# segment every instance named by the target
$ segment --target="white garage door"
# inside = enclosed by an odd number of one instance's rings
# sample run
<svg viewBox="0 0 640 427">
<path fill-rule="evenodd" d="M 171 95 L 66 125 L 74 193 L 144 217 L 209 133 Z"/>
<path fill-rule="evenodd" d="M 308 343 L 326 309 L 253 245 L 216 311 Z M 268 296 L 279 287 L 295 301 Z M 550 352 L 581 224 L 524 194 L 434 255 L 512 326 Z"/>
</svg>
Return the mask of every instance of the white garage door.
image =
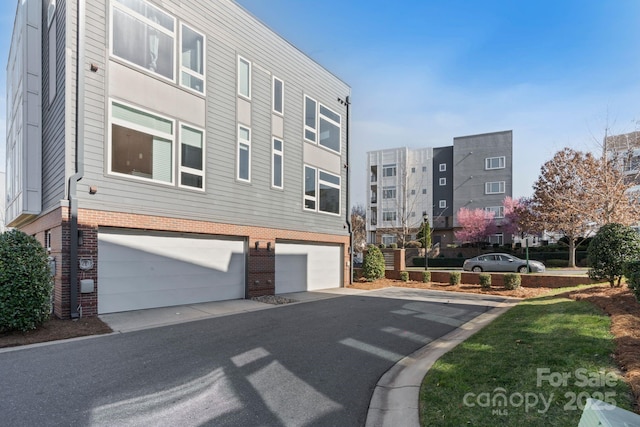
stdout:
<svg viewBox="0 0 640 427">
<path fill-rule="evenodd" d="M 98 314 L 211 301 L 245 298 L 245 245 L 243 240 L 212 239 L 208 237 L 179 234 L 170 234 L 116 230 L 100 230 L 98 236 Z"/>
<path fill-rule="evenodd" d="M 275 249 L 275 256 L 276 284 L 275 289 L 277 294 L 340 287 L 342 286 L 342 246 L 332 245 L 320 245 L 276 242 Z"/>
</svg>

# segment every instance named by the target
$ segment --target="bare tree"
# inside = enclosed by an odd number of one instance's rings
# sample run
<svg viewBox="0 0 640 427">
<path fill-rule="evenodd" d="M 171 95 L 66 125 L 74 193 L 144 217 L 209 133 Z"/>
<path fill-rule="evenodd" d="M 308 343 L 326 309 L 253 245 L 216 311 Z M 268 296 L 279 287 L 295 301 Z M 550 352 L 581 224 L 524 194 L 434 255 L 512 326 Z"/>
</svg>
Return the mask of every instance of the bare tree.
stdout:
<svg viewBox="0 0 640 427">
<path fill-rule="evenodd" d="M 357 204 L 352 207 L 351 214 L 351 219 L 353 242 L 352 241 L 354 253 L 361 253 L 366 247 L 366 209 L 363 204 Z"/>
</svg>

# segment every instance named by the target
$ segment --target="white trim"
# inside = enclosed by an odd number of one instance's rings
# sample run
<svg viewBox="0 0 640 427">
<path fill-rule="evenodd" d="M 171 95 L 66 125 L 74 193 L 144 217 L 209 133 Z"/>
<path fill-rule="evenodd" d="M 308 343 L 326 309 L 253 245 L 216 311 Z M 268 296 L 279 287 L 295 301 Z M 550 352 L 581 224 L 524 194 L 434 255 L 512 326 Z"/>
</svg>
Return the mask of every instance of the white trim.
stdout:
<svg viewBox="0 0 640 427">
<path fill-rule="evenodd" d="M 206 39 L 206 35 L 196 30 L 191 26 L 182 22 L 180 25 L 180 49 L 178 49 L 179 57 L 179 75 L 177 76 L 178 84 L 182 87 L 197 94 L 204 95 L 206 94 L 206 80 L 207 70 L 206 66 L 207 62 L 206 53 L 207 51 L 206 46 L 207 44 Z M 201 74 L 183 65 L 183 51 L 182 47 L 184 40 L 183 31 L 185 27 L 201 36 L 203 41 L 202 48 L 202 65 L 203 73 Z M 183 84 L 182 81 L 182 72 L 199 79 L 203 81 L 203 86 L 202 91 L 199 91 Z"/>
<path fill-rule="evenodd" d="M 272 152 L 271 161 L 272 165 L 271 170 L 271 187 L 275 189 L 283 189 L 284 185 L 284 142 L 282 138 L 272 137 Z M 279 186 L 275 185 L 275 155 L 279 155 L 281 159 L 280 170 L 281 185 Z M 281 150 L 277 150 L 275 147 L 275 142 L 277 139 L 281 144 Z"/>
<path fill-rule="evenodd" d="M 110 98 L 108 106 L 108 130 L 107 153 L 107 175 L 113 176 L 124 177 L 135 180 L 154 183 L 169 186 L 175 186 L 176 179 L 175 175 L 176 167 L 176 157 L 175 153 L 176 145 L 176 139 L 175 135 L 176 129 L 176 120 L 150 110 L 118 100 Z M 170 182 L 112 171 L 112 125 L 114 124 L 121 126 L 137 131 L 157 136 L 171 141 L 172 147 L 171 180 Z M 173 134 L 169 134 L 150 129 L 121 119 L 114 118 L 112 109 L 114 102 L 141 112 L 146 113 L 171 122 Z"/>
<path fill-rule="evenodd" d="M 310 212 L 317 212 L 318 206 L 318 169 L 314 167 L 304 164 L 303 167 L 303 210 Z M 314 196 L 308 196 L 306 193 L 306 172 L 307 168 L 314 171 Z M 306 207 L 306 201 L 314 201 L 314 208 L 312 209 Z"/>
<path fill-rule="evenodd" d="M 313 98 L 305 94 L 304 93 L 303 100 L 303 140 L 316 144 L 318 144 L 318 120 L 318 102 Z M 307 99 L 313 101 L 315 105 L 314 112 L 314 126 L 313 128 L 307 125 L 306 121 L 307 115 Z M 315 139 L 313 140 L 307 138 L 307 131 L 313 133 Z"/>
<path fill-rule="evenodd" d="M 439 209 L 443 209 L 447 208 L 447 201 L 445 200 L 439 200 Z"/>
<path fill-rule="evenodd" d="M 251 100 L 252 90 L 252 62 L 240 55 L 237 55 L 237 72 L 236 70 L 237 78 L 237 92 L 238 96 L 246 99 Z M 241 91 L 241 81 L 240 64 L 242 61 L 248 65 L 248 77 L 247 75 L 248 80 L 247 85 L 248 94 L 243 94 Z"/>
<path fill-rule="evenodd" d="M 284 116 L 284 106 L 285 94 L 284 96 L 285 89 L 285 85 L 283 80 L 275 76 L 272 76 L 272 112 L 281 116 Z M 281 84 L 281 105 L 282 111 L 277 111 L 275 107 L 276 96 L 275 95 L 275 82 L 276 80 L 280 82 Z"/>
<path fill-rule="evenodd" d="M 505 193 L 505 181 L 496 181 L 494 182 L 486 182 L 485 185 L 485 194 L 500 194 Z M 498 191 L 492 191 L 492 188 L 493 184 L 498 184 L 499 188 Z"/>
<path fill-rule="evenodd" d="M 236 168 L 236 180 L 244 182 L 251 182 L 251 165 L 252 161 L 251 157 L 251 141 L 252 137 L 251 135 L 252 131 L 250 127 L 238 123 L 237 129 L 237 133 Z M 247 146 L 248 160 L 248 170 L 247 172 L 248 178 L 240 178 L 240 155 L 241 145 Z M 247 140 L 240 138 L 240 128 L 246 129 L 249 134 L 249 139 Z"/>
<path fill-rule="evenodd" d="M 110 2 L 109 15 L 109 53 L 110 57 L 115 58 L 138 69 L 172 83 L 176 83 L 176 60 L 179 55 L 177 51 L 177 36 L 176 25 L 177 21 L 175 17 L 145 0 L 141 0 L 146 4 L 172 19 L 173 23 L 173 32 L 141 15 L 122 4 L 113 0 Z M 137 64 L 119 56 L 113 52 L 114 43 L 113 42 L 113 27 L 114 23 L 113 12 L 114 8 L 137 19 L 161 32 L 171 36 L 173 40 L 173 62 L 171 68 L 173 77 L 169 78 L 159 73 L 152 71 L 145 67 Z"/>
<path fill-rule="evenodd" d="M 342 180 L 340 176 L 330 172 L 305 164 L 303 166 L 303 208 L 305 211 L 337 216 L 341 216 L 342 202 Z M 338 211 L 337 213 L 325 211 L 320 209 L 321 199 L 320 194 L 320 184 L 322 184 L 337 189 L 339 193 L 338 198 Z M 306 178 L 306 169 L 308 168 L 314 171 L 315 181 L 315 197 L 306 196 L 306 182 L 304 182 Z M 337 184 L 321 179 L 321 173 L 323 173 L 337 178 L 339 183 Z M 307 200 L 315 202 L 315 209 L 311 209 L 307 208 L 305 202 Z"/>
<path fill-rule="evenodd" d="M 447 167 L 446 163 L 440 163 L 439 166 L 439 171 L 442 172 L 446 171 L 446 165 Z"/>
<path fill-rule="evenodd" d="M 342 116 L 334 111 L 330 108 L 323 104 L 319 103 L 317 105 L 317 111 L 316 118 L 317 116 L 318 140 L 318 146 L 326 149 L 334 153 L 341 154 L 342 144 Z M 337 151 L 332 148 L 325 145 L 321 144 L 320 131 L 320 120 L 324 120 L 328 123 L 338 127 L 339 143 L 339 148 Z M 323 115 L 321 111 L 322 107 L 338 117 L 339 121 L 336 121 L 332 118 L 326 115 Z"/>
<path fill-rule="evenodd" d="M 506 166 L 506 157 L 504 156 L 497 156 L 499 157 L 495 157 L 485 158 L 485 170 L 487 170 L 504 169 Z M 494 160 L 498 160 L 498 166 L 496 167 L 491 166 L 492 161 Z"/>
<path fill-rule="evenodd" d="M 206 186 L 206 137 L 204 129 L 184 123 L 179 123 L 179 127 L 180 137 L 177 144 L 178 158 L 178 178 L 177 176 L 178 187 L 192 190 L 205 192 Z M 194 169 L 182 166 L 182 132 L 184 127 L 190 128 L 195 131 L 200 132 L 202 136 L 202 170 Z M 202 177 L 202 188 L 200 188 L 182 184 L 182 178 L 181 173 L 183 172 Z"/>
<path fill-rule="evenodd" d="M 442 177 L 440 178 L 439 179 L 439 186 L 446 186 L 446 178 Z"/>
<path fill-rule="evenodd" d="M 504 218 L 504 206 L 489 206 L 491 207 L 486 207 L 483 209 L 487 212 L 493 212 L 494 214 L 494 218 Z"/>
</svg>

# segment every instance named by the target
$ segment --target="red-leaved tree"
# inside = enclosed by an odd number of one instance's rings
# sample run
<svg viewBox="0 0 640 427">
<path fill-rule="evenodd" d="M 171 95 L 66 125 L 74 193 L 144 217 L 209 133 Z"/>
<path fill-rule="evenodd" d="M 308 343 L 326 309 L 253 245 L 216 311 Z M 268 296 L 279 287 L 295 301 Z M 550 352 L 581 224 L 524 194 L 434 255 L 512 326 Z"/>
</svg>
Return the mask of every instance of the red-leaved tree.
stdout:
<svg viewBox="0 0 640 427">
<path fill-rule="evenodd" d="M 497 227 L 494 221 L 494 212 L 481 209 L 471 209 L 461 208 L 457 214 L 458 223 L 462 229 L 455 231 L 455 236 L 457 240 L 461 242 L 476 243 L 486 241 L 489 237 L 497 232 Z"/>
</svg>

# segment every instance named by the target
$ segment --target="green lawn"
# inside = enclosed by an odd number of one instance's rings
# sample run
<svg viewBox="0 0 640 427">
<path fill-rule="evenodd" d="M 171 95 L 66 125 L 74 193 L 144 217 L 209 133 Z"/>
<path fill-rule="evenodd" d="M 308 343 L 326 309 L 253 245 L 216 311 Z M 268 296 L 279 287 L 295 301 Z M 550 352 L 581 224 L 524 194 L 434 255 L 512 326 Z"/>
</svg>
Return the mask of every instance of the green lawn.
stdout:
<svg viewBox="0 0 640 427">
<path fill-rule="evenodd" d="M 597 398 L 631 410 L 631 390 L 618 374 L 617 368 L 611 357 L 614 347 L 609 318 L 591 304 L 553 296 L 547 296 L 525 301 L 517 305 L 436 362 L 423 381 L 420 396 L 420 413 L 422 426 L 577 426 L 587 397 Z"/>
</svg>

